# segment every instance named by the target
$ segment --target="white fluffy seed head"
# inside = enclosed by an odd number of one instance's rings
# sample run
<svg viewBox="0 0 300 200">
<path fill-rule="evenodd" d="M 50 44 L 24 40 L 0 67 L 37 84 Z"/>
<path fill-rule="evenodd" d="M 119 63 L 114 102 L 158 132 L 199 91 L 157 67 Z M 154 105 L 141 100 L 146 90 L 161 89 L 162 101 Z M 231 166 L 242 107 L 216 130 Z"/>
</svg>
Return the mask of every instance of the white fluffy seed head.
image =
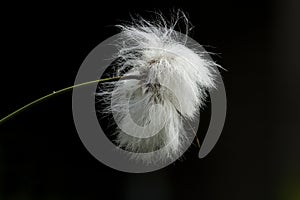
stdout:
<svg viewBox="0 0 300 200">
<path fill-rule="evenodd" d="M 118 54 L 115 56 L 120 60 L 116 72 L 116 76 L 128 76 L 132 75 L 140 77 L 139 79 L 128 79 L 107 83 L 107 87 L 115 89 L 108 91 L 102 91 L 97 95 L 104 96 L 109 95 L 109 100 L 110 104 L 104 111 L 113 113 L 115 122 L 118 126 L 116 133 L 118 146 L 128 151 L 132 158 L 144 161 L 147 163 L 164 162 L 179 156 L 183 153 L 183 147 L 188 142 L 187 133 L 183 125 L 182 118 L 193 119 L 203 104 L 206 95 L 205 90 L 215 87 L 214 79 L 215 73 L 213 66 L 218 65 L 203 56 L 208 52 L 199 52 L 186 46 L 187 38 L 187 34 L 182 34 L 173 30 L 177 22 L 181 17 L 188 22 L 185 16 L 181 12 L 170 25 L 162 17 L 159 21 L 150 22 L 142 19 L 134 20 L 134 23 L 130 25 L 120 25 L 121 31 L 121 39 Z"/>
</svg>

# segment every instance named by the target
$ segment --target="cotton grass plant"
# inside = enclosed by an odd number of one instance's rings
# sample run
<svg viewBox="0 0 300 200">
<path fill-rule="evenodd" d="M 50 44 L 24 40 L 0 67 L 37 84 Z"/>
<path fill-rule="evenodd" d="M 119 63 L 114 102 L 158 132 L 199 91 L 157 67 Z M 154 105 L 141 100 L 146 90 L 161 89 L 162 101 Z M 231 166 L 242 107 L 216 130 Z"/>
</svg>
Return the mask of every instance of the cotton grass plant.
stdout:
<svg viewBox="0 0 300 200">
<path fill-rule="evenodd" d="M 183 146 L 187 143 L 188 135 L 183 123 L 183 119 L 191 120 L 196 117 L 200 109 L 204 104 L 206 96 L 206 91 L 215 87 L 215 72 L 214 67 L 218 65 L 214 62 L 205 58 L 206 52 L 201 52 L 187 46 L 187 40 L 190 28 L 190 24 L 183 12 L 179 11 L 168 21 L 160 14 L 154 21 L 147 21 L 140 17 L 133 19 L 131 23 L 118 25 L 121 31 L 121 38 L 118 42 L 118 55 L 113 55 L 115 59 L 119 59 L 115 72 L 111 74 L 111 78 L 96 80 L 68 87 L 45 96 L 30 103 L 0 120 L 0 124 L 24 110 L 38 103 L 51 97 L 82 86 L 99 82 L 103 88 L 96 94 L 98 98 L 102 98 L 105 103 L 105 108 L 99 112 L 105 115 L 112 112 L 117 127 L 114 132 L 116 136 L 115 142 L 117 146 L 130 152 L 132 158 L 150 163 L 158 161 L 164 162 L 183 153 Z M 175 28 L 180 21 L 185 25 L 185 33 L 176 32 Z"/>
</svg>

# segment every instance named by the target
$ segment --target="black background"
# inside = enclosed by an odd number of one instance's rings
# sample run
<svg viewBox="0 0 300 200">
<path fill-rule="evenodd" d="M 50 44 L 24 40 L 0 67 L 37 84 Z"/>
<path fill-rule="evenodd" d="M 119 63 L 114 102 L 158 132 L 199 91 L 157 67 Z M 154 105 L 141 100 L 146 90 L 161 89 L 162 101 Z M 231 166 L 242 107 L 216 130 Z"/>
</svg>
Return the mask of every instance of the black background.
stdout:
<svg viewBox="0 0 300 200">
<path fill-rule="evenodd" d="M 0 199 L 39 199 L 196 199 L 267 200 L 300 200 L 300 171 L 299 100 L 300 68 L 299 64 L 300 4 L 295 0 L 277 1 L 201 1 L 166 2 L 160 1 L 119 2 L 107 1 L 96 4 L 80 3 L 64 5 L 60 4 L 19 4 L 3 5 L 1 15 L 1 44 L 2 54 L 0 76 L 1 99 L 0 110 L 0 118 L 25 104 L 48 93 L 73 84 L 80 65 L 90 51 L 102 41 L 118 32 L 114 25 L 130 20 L 130 14 L 139 14 L 147 18 L 151 15 L 147 11 L 159 10 L 167 16 L 170 9 L 182 8 L 186 13 L 195 27 L 190 36 L 203 45 L 208 45 L 207 50 L 217 53 L 213 58 L 228 71 L 222 71 L 227 93 L 228 107 L 226 123 L 220 139 L 211 153 L 204 159 L 197 159 L 197 148 L 193 147 L 187 152 L 183 161 L 179 161 L 159 171 L 143 174 L 130 174 L 117 171 L 103 165 L 89 154 L 79 139 L 73 121 L 71 103 L 71 93 L 63 94 L 28 110 L 0 126 Z"/>
</svg>

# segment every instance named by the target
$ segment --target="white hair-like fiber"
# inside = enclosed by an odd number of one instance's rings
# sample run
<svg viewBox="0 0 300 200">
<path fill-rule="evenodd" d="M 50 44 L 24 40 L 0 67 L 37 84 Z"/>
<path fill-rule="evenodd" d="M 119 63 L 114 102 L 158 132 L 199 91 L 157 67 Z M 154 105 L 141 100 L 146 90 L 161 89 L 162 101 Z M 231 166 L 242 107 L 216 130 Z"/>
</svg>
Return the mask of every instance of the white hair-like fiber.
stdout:
<svg viewBox="0 0 300 200">
<path fill-rule="evenodd" d="M 116 56 L 119 60 L 116 71 L 116 76 L 129 76 L 140 77 L 136 79 L 124 79 L 114 82 L 105 83 L 107 88 L 113 88 L 113 90 L 102 90 L 97 94 L 105 98 L 109 96 L 110 100 L 106 101 L 110 103 L 103 112 L 113 112 L 114 119 L 118 127 L 115 131 L 116 137 L 116 143 L 119 147 L 128 151 L 132 158 L 144 161 L 147 163 L 164 162 L 175 157 L 183 153 L 183 147 L 188 138 L 187 133 L 183 125 L 182 119 L 193 119 L 197 114 L 205 99 L 206 95 L 205 90 L 215 87 L 215 71 L 213 66 L 219 66 L 212 61 L 205 59 L 206 52 L 199 52 L 186 46 L 188 31 L 188 20 L 182 12 L 178 12 L 176 16 L 168 23 L 160 14 L 158 20 L 150 22 L 141 18 L 133 20 L 133 23 L 129 25 L 118 25 L 121 29 L 121 38 L 119 42 L 119 50 Z M 185 21 L 187 32 L 183 34 L 174 30 L 175 25 L 181 18 Z"/>
</svg>

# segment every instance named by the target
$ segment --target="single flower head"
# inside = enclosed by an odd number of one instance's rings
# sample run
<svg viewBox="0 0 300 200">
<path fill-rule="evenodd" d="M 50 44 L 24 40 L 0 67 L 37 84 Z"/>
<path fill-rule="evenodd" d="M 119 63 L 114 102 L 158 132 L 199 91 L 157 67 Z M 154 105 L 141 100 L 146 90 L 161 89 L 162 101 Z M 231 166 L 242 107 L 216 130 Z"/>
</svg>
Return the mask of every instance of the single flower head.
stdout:
<svg viewBox="0 0 300 200">
<path fill-rule="evenodd" d="M 116 57 L 119 61 L 116 68 L 116 76 L 121 76 L 125 77 L 132 76 L 139 78 L 133 79 L 121 79 L 116 82 L 105 83 L 107 88 L 114 88 L 111 90 L 102 90 L 97 94 L 104 97 L 109 96 L 107 108 L 103 111 L 111 112 L 118 127 L 115 131 L 116 133 L 116 143 L 119 147 L 128 151 L 132 158 L 150 163 L 157 162 L 164 162 L 182 154 L 184 145 L 187 143 L 188 135 L 183 124 L 183 119 L 192 119 L 196 116 L 206 97 L 206 90 L 215 87 L 215 71 L 213 67 L 218 65 L 216 63 L 205 58 L 206 52 L 200 52 L 187 46 L 189 23 L 183 12 L 179 12 L 169 23 L 162 17 L 155 21 L 147 21 L 141 18 L 133 20 L 133 23 L 129 25 L 118 25 L 121 29 L 121 38 L 119 42 L 119 50 Z M 187 32 L 183 34 L 174 30 L 177 22 L 182 19 L 185 23 Z"/>
</svg>

